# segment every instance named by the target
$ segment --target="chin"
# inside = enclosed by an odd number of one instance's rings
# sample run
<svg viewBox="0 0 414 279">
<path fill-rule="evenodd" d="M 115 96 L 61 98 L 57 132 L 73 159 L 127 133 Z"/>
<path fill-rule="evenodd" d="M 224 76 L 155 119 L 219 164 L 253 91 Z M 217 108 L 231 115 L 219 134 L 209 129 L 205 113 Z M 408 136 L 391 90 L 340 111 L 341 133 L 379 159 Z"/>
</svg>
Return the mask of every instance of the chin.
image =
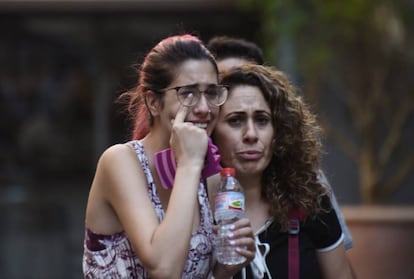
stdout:
<svg viewBox="0 0 414 279">
<path fill-rule="evenodd" d="M 260 166 L 258 166 L 257 162 L 253 162 L 249 163 L 240 165 L 239 164 L 240 172 L 242 171 L 245 174 L 254 175 L 263 173 L 264 170 L 265 169 Z"/>
</svg>

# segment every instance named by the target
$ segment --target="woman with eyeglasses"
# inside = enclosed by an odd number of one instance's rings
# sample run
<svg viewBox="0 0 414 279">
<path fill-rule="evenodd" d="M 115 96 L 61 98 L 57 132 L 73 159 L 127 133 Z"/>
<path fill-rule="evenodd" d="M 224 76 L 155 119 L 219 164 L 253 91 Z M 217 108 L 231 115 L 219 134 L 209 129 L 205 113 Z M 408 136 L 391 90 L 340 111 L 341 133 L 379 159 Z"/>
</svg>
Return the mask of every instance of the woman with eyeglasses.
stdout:
<svg viewBox="0 0 414 279">
<path fill-rule="evenodd" d="M 219 108 L 227 99 L 227 88 L 218 84 L 218 71 L 214 58 L 198 38 L 191 35 L 181 35 L 166 38 L 160 42 L 148 53 L 140 67 L 137 87 L 122 96 L 128 98 L 128 108 L 134 120 L 133 140 L 110 147 L 100 157 L 90 192 L 86 211 L 83 268 L 85 278 L 209 278 L 230 278 L 234 273 L 253 259 L 255 252 L 253 235 L 248 218 L 237 221 L 231 237 L 240 254 L 246 257 L 246 262 L 238 266 L 223 266 L 215 263 L 213 256 L 213 219 L 203 176 L 207 154 L 213 152 L 209 138 L 218 118 Z M 157 155 L 165 151 L 171 151 L 176 163 L 171 185 L 164 185 Z"/>
</svg>

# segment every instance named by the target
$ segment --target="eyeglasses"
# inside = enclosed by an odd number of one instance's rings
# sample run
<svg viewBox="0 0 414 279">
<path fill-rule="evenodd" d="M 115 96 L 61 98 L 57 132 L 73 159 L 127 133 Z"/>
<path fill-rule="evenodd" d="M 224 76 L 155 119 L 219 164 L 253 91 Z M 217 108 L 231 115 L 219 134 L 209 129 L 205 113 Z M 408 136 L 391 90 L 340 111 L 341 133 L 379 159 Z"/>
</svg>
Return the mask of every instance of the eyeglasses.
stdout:
<svg viewBox="0 0 414 279">
<path fill-rule="evenodd" d="M 191 85 L 187 85 L 170 88 L 164 89 L 163 91 L 175 90 L 178 101 L 183 105 L 189 107 L 195 106 L 201 98 L 201 94 L 203 94 L 207 101 L 210 105 L 219 106 L 223 105 L 227 98 L 228 92 L 228 88 L 223 85 L 217 85 L 213 84 L 208 86 L 203 92 L 198 88 L 199 84 L 193 84 Z"/>
</svg>

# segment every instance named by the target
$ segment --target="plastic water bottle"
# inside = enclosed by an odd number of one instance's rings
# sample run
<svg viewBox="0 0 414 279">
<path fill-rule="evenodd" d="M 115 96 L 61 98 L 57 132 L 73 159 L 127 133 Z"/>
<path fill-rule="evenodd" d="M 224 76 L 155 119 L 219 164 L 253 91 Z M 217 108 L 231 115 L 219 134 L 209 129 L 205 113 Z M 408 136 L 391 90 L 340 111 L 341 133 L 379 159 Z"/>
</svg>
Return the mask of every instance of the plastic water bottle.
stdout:
<svg viewBox="0 0 414 279">
<path fill-rule="evenodd" d="M 242 263 L 247 259 L 243 256 L 242 256 L 236 251 L 236 247 L 229 244 L 228 234 L 230 231 L 230 226 L 236 221 L 244 217 L 245 200 L 243 191 L 241 186 L 235 177 L 235 168 L 223 168 L 220 173 L 221 175 L 221 182 L 215 197 L 215 218 L 216 222 L 219 227 L 215 242 L 215 255 L 218 262 L 227 265 L 234 265 Z"/>
</svg>

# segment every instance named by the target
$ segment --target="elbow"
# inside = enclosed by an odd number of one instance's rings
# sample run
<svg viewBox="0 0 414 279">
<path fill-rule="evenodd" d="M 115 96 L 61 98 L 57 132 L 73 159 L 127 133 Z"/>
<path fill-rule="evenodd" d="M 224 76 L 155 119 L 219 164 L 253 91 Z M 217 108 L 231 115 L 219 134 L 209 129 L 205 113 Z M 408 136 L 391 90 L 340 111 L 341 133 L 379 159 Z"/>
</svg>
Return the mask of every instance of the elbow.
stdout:
<svg viewBox="0 0 414 279">
<path fill-rule="evenodd" d="M 169 251 L 159 251 L 162 249 L 156 249 L 153 247 L 149 247 L 147 253 L 141 253 L 140 261 L 144 268 L 149 274 L 151 278 L 158 279 L 162 279 L 181 278 L 184 269 L 188 254 L 188 250 L 184 252 L 184 248 L 179 254 L 175 253 L 169 253 Z"/>
<path fill-rule="evenodd" d="M 151 278 L 158 279 L 164 279 L 177 278 L 181 278 L 182 276 L 182 270 L 177 269 L 176 267 L 158 266 L 156 268 L 149 270 L 149 271 Z"/>
<path fill-rule="evenodd" d="M 148 262 L 143 262 L 144 268 L 149 274 L 151 278 L 158 279 L 162 279 L 181 278 L 184 269 L 185 261 L 177 261 L 177 257 L 176 259 L 161 257 L 156 258 L 158 259 L 154 259 Z"/>
</svg>

